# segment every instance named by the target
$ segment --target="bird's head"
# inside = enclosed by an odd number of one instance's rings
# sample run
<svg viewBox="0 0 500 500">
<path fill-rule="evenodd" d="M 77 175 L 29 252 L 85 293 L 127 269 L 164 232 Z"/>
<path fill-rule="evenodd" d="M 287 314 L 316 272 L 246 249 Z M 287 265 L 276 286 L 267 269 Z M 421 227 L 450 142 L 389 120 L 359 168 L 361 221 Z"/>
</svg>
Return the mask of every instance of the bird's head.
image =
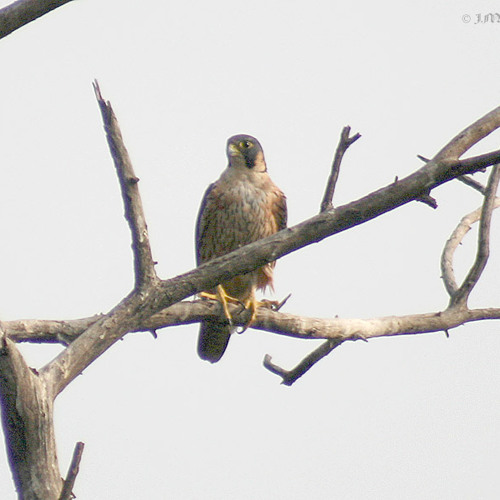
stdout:
<svg viewBox="0 0 500 500">
<path fill-rule="evenodd" d="M 264 172 L 267 170 L 262 147 L 256 138 L 248 135 L 241 134 L 230 137 L 227 142 L 227 154 L 230 167 L 243 167 L 258 172 Z"/>
</svg>

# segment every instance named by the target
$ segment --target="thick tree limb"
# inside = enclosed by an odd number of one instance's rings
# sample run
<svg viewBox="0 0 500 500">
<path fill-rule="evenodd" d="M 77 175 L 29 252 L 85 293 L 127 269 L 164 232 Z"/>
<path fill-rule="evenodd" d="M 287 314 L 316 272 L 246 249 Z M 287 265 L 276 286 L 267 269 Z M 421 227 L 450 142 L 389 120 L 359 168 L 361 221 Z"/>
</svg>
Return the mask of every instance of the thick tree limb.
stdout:
<svg viewBox="0 0 500 500">
<path fill-rule="evenodd" d="M 6 7 L 0 9 L 0 38 L 2 38 L 30 22 L 67 3 L 72 0 L 19 0 Z"/>
<path fill-rule="evenodd" d="M 437 312 L 400 316 L 394 316 L 365 319 L 343 318 L 320 318 L 300 316 L 289 313 L 279 312 L 264 308 L 259 308 L 252 328 L 291 337 L 303 339 L 327 339 L 360 340 L 388 336 L 407 335 L 437 332 L 451 329 L 469 322 L 500 319 L 500 308 L 482 308 L 463 311 Z M 3 322 L 4 329 L 8 336 L 17 342 L 40 342 L 57 343 L 62 338 L 75 340 L 86 331 L 85 324 L 95 324 L 95 317 L 67 321 L 34 320 L 10 321 Z M 168 327 L 197 323 L 203 320 L 220 317 L 220 305 L 215 301 L 205 300 L 179 302 L 144 320 L 129 332 L 140 332 L 155 331 Z M 236 325 L 243 326 L 248 323 L 248 311 L 243 311 L 239 305 L 229 304 L 229 309 Z M 70 328 L 71 334 L 65 335 L 66 328 Z"/>
<path fill-rule="evenodd" d="M 2 331 L 0 335 L 0 398 L 2 409 L 2 418 L 8 457 L 15 485 L 20 498 L 27 500 L 46 499 L 58 499 L 62 486 L 62 482 L 58 466 L 53 421 L 53 398 L 36 373 L 29 368 L 15 345 Z"/>
<path fill-rule="evenodd" d="M 343 157 L 348 148 L 357 140 L 362 136 L 358 132 L 354 136 L 350 137 L 350 127 L 347 126 L 343 128 L 341 135 L 335 154 L 323 199 L 320 206 L 320 212 L 324 212 L 333 208 L 332 200 L 338 178 Z"/>
<path fill-rule="evenodd" d="M 94 323 L 104 315 L 97 315 L 87 318 L 66 321 L 64 320 L 39 320 L 35 319 L 8 321 L 3 322 L 4 329 L 9 338 L 15 342 L 48 343 L 58 343 L 67 346 Z"/>
</svg>

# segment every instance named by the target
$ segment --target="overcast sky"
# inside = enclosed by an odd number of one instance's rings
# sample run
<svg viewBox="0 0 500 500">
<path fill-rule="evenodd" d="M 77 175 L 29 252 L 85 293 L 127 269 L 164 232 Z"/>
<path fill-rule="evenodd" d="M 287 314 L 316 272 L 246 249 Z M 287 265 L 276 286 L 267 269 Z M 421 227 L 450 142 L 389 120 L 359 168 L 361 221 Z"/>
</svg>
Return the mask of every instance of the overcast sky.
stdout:
<svg viewBox="0 0 500 500">
<path fill-rule="evenodd" d="M 130 239 L 117 183 L 91 84 L 97 77 L 105 98 L 112 102 L 138 176 L 159 274 L 165 279 L 194 267 L 194 222 L 204 190 L 226 168 L 225 141 L 235 133 L 255 135 L 263 145 L 271 177 L 287 195 L 291 226 L 317 213 L 332 157 L 343 125 L 363 136 L 346 154 L 334 202 L 342 205 L 411 172 L 421 165 L 416 155 L 432 156 L 461 129 L 500 104 L 499 69 L 500 23 L 476 23 L 477 16 L 499 7 L 487 2 L 289 0 L 148 2 L 84 0 L 70 3 L 0 41 L 0 139 L 2 152 L 0 194 L 0 319 L 77 318 L 108 311 L 131 290 L 133 273 Z M 232 339 L 222 362 L 212 366 L 196 357 L 197 325 L 162 330 L 157 340 L 148 334 L 131 334 L 111 348 L 64 391 L 55 404 L 60 469 L 65 474 L 76 441 L 86 445 L 74 492 L 82 500 L 178 499 L 182 500 L 463 499 L 500 498 L 499 322 L 483 322 L 436 334 L 343 344 L 289 389 L 261 366 L 265 353 L 289 369 L 318 344 L 250 330 Z M 447 296 L 440 278 L 439 259 L 445 241 L 462 216 L 480 206 L 480 195 L 457 182 L 435 190 L 439 210 L 415 203 L 279 260 L 276 270 L 276 299 L 292 292 L 286 311 L 309 316 L 371 317 L 437 311 L 447 306 Z M 494 223 L 492 256 L 480 285 L 471 298 L 471 306 L 500 306 L 500 233 L 497 215 Z M 61 349 L 57 346 L 21 346 L 32 366 L 42 366 Z M 472 231 L 456 255 L 456 271 L 462 277 L 474 255 L 475 235 Z M 0 452 L 1 499 L 16 499 L 4 449 Z M 471 151 L 476 154 L 498 148 L 498 133 Z"/>
</svg>

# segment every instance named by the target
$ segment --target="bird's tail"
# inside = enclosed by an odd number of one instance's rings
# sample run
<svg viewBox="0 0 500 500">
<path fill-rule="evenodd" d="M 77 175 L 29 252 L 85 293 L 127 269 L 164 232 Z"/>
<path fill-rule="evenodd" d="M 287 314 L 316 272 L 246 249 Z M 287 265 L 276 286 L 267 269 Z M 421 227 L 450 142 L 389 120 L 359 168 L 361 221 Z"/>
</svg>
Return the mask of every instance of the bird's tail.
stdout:
<svg viewBox="0 0 500 500">
<path fill-rule="evenodd" d="M 198 353 L 201 358 L 212 363 L 219 361 L 227 347 L 231 333 L 234 328 L 227 324 L 227 322 L 222 322 L 214 320 L 201 322 L 198 340 Z"/>
</svg>

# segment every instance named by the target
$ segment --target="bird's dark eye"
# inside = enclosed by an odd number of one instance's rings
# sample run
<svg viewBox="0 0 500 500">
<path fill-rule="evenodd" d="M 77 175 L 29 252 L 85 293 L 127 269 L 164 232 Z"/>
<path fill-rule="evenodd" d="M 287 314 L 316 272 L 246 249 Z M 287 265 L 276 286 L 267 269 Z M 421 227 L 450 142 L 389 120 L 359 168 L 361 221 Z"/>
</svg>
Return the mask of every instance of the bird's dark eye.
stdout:
<svg viewBox="0 0 500 500">
<path fill-rule="evenodd" d="M 245 140 L 240 142 L 240 147 L 243 149 L 247 149 L 254 145 L 253 144 L 251 141 Z"/>
</svg>

